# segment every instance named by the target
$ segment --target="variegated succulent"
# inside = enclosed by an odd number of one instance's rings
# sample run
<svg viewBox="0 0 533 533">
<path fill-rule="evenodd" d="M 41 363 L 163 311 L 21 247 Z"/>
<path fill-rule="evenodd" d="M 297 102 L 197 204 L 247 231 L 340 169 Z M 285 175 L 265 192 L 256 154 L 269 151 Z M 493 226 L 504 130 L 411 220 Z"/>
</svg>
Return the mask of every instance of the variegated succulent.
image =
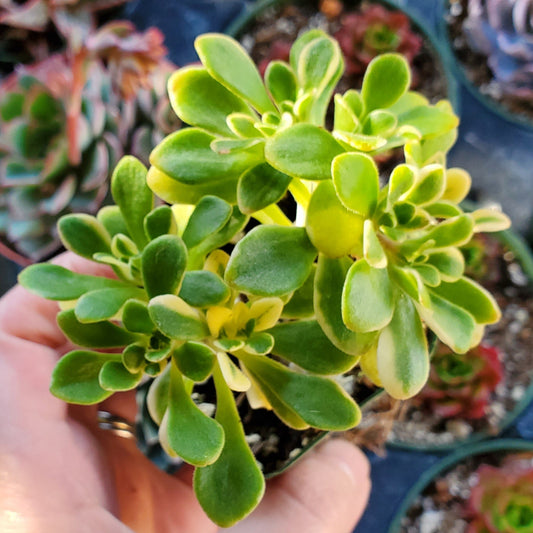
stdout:
<svg viewBox="0 0 533 533">
<path fill-rule="evenodd" d="M 529 99 L 533 98 L 533 2 L 529 0 L 469 0 L 468 7 L 468 16 L 464 22 L 464 29 L 470 45 L 474 50 L 487 56 L 489 66 L 495 78 L 504 92 L 517 97 Z"/>
<path fill-rule="evenodd" d="M 58 54 L 34 67 L 21 69 L 6 80 L 0 88 L 0 204 L 0 237 L 4 244 L 26 258 L 35 261 L 47 256 L 57 249 L 59 241 L 55 227 L 60 216 L 73 211 L 94 212 L 106 195 L 108 173 L 118 160 L 122 149 L 117 137 L 118 129 L 116 125 L 119 110 L 107 99 L 110 89 L 108 79 L 99 64 L 92 65 L 83 91 L 80 114 L 77 118 L 77 137 L 68 136 L 67 109 L 72 83 L 72 73 L 66 58 Z"/>
<path fill-rule="evenodd" d="M 149 171 L 130 156 L 118 165 L 111 183 L 116 206 L 105 207 L 97 216 L 69 215 L 59 221 L 59 231 L 65 246 L 83 257 L 112 265 L 119 280 L 79 275 L 53 265 L 33 265 L 20 276 L 23 285 L 46 298 L 65 301 L 58 323 L 73 343 L 90 349 L 123 348 L 122 353 L 76 349 L 59 361 L 53 376 L 51 392 L 72 403 L 97 403 L 114 392 L 133 388 L 147 375 L 155 378 L 147 397 L 151 417 L 160 425 L 159 436 L 165 450 L 195 465 L 194 486 L 202 507 L 216 523 L 228 527 L 256 507 L 264 492 L 264 479 L 247 445 L 235 403 L 235 394 L 246 392 L 250 407 L 270 409 L 290 428 L 344 429 L 355 425 L 361 416 L 357 404 L 329 376 L 351 370 L 360 362 L 363 372 L 397 398 L 411 397 L 425 385 L 430 367 L 426 331 L 430 329 L 456 352 L 465 353 L 480 341 L 485 324 L 499 320 L 499 309 L 489 293 L 464 275 L 464 259 L 459 249 L 478 232 L 507 228 L 510 220 L 498 210 L 480 209 L 467 214 L 458 205 L 470 189 L 470 177 L 464 170 L 446 168 L 446 154 L 455 140 L 458 121 L 448 101 L 430 105 L 422 95 L 409 91 L 410 73 L 406 60 L 398 54 L 383 54 L 370 63 L 361 89 L 334 96 L 334 129 L 325 128 L 325 115 L 344 65 L 338 43 L 318 29 L 300 36 L 291 50 L 289 63 L 274 60 L 265 71 L 265 82 L 240 44 L 226 36 L 208 33 L 195 41 L 203 65 L 179 69 L 169 80 L 170 101 L 179 118 L 191 126 L 169 135 L 152 152 Z M 375 158 L 394 147 L 404 147 L 405 160 L 380 184 Z M 195 387 L 207 380 L 216 390 L 216 417 L 203 413 L 192 399 Z M 295 220 L 279 206 L 281 200 L 296 203 Z M 171 205 L 155 208 L 151 191 Z"/>
</svg>

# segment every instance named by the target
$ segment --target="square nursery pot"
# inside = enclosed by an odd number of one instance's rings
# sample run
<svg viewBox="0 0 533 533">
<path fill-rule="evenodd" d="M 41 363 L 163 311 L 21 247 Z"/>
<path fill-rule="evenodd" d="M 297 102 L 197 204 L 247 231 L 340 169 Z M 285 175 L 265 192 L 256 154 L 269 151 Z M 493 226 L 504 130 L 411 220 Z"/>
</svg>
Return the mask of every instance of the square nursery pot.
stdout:
<svg viewBox="0 0 533 533">
<path fill-rule="evenodd" d="M 533 287 L 533 255 L 522 237 L 510 230 L 492 234 L 488 239 L 495 241 L 494 253 L 498 261 L 488 260 L 488 268 L 498 272 L 486 274 L 487 284 L 491 283 L 489 278 L 501 277 L 499 289 L 491 286 L 490 290 L 498 293 L 498 298 L 503 314 L 502 323 L 491 326 L 485 337 L 488 346 L 493 346 L 499 351 L 502 375 L 501 379 L 486 405 L 484 416 L 469 420 L 467 414 L 446 418 L 430 412 L 432 404 L 426 405 L 427 416 L 421 417 L 421 406 L 416 404 L 416 397 L 408 401 L 414 404 L 407 410 L 405 418 L 395 421 L 386 445 L 392 448 L 439 453 L 443 453 L 465 445 L 499 435 L 513 424 L 520 414 L 530 405 L 533 398 L 533 369 L 529 368 L 531 341 L 531 325 L 533 321 L 532 291 Z"/>
<path fill-rule="evenodd" d="M 480 14 L 469 21 L 469 0 L 440 0 L 439 30 L 443 51 L 454 74 L 485 109 L 511 123 L 521 126 L 533 133 L 533 77 L 531 73 L 533 48 L 533 29 L 531 25 L 531 4 L 527 7 L 527 2 L 521 2 L 521 9 L 517 6 L 515 15 L 511 14 L 513 2 L 501 2 L 490 0 L 481 3 Z M 496 27 L 488 22 L 487 6 L 492 3 L 496 6 L 506 4 L 500 11 L 493 10 L 497 15 Z"/>
<path fill-rule="evenodd" d="M 473 523 L 469 526 L 473 529 L 468 529 L 470 520 L 480 520 L 466 503 L 474 486 L 478 483 L 479 475 L 477 469 L 481 464 L 490 465 L 488 469 L 500 466 L 506 456 L 519 456 L 528 472 L 526 481 L 517 490 L 518 503 L 514 510 L 504 503 L 506 485 L 511 483 L 508 478 L 498 480 L 496 490 L 487 501 L 490 505 L 490 513 L 495 512 L 504 505 L 515 528 L 493 529 L 495 531 L 524 532 L 531 531 L 531 502 L 533 486 L 531 478 L 533 443 L 528 441 L 507 439 L 499 439 L 490 441 L 470 444 L 441 460 L 426 471 L 409 491 L 402 502 L 389 527 L 388 533 L 406 533 L 410 531 L 424 531 L 428 533 L 437 533 L 443 531 L 489 531 L 489 529 L 476 529 Z"/>
</svg>

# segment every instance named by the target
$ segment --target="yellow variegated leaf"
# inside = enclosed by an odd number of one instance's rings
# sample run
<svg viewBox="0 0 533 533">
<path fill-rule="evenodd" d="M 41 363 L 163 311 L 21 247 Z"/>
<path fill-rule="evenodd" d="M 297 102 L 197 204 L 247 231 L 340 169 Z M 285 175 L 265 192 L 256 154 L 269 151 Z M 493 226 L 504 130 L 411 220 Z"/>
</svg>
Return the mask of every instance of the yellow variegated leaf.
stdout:
<svg viewBox="0 0 533 533">
<path fill-rule="evenodd" d="M 251 385 L 250 381 L 246 376 L 231 360 L 225 352 L 217 352 L 217 358 L 220 369 L 225 380 L 229 388 L 235 391 L 244 392 L 249 389 Z"/>
<path fill-rule="evenodd" d="M 222 250 L 218 249 L 212 252 L 206 259 L 204 263 L 204 270 L 210 271 L 218 275 L 223 278 L 225 270 L 229 261 L 229 255 Z"/>
<path fill-rule="evenodd" d="M 249 317 L 255 319 L 255 324 L 254 331 L 262 331 L 274 327 L 277 323 L 283 310 L 283 301 L 279 298 L 272 297 L 270 298 L 263 298 L 252 303 L 249 312 Z"/>
<path fill-rule="evenodd" d="M 174 218 L 177 225 L 179 235 L 182 236 L 191 215 L 195 208 L 195 205 L 183 204 L 175 204 L 171 206 L 171 207 Z"/>
<path fill-rule="evenodd" d="M 379 376 L 377 365 L 377 342 L 369 351 L 361 356 L 360 363 L 360 367 L 362 371 L 369 380 L 374 384 L 379 387 L 383 387 L 381 380 Z"/>
<path fill-rule="evenodd" d="M 241 366 L 242 371 L 250 381 L 250 388 L 246 391 L 246 395 L 251 408 L 254 409 L 259 409 L 263 408 L 268 410 L 272 410 L 272 407 L 270 403 L 267 398 L 251 377 L 245 366 Z"/>
<path fill-rule="evenodd" d="M 509 217 L 496 208 L 481 208 L 471 213 L 475 223 L 474 228 L 474 233 L 485 232 L 494 232 L 506 230 L 512 225 Z"/>
<path fill-rule="evenodd" d="M 214 337 L 218 337 L 221 329 L 231 317 L 232 313 L 231 309 L 225 307 L 217 306 L 213 306 L 208 309 L 206 313 L 206 318 L 210 333 Z"/>
<path fill-rule="evenodd" d="M 446 170 L 446 184 L 445 189 L 441 197 L 442 200 L 449 200 L 456 203 L 461 202 L 467 195 L 471 186 L 471 178 L 469 173 L 465 170 L 461 168 L 451 168 Z"/>
</svg>

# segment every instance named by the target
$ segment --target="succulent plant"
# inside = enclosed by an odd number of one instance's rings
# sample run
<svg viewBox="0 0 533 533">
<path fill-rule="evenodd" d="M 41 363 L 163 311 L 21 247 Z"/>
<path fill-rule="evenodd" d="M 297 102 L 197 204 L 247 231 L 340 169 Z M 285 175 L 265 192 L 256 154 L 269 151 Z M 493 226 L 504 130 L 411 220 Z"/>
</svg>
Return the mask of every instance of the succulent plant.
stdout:
<svg viewBox="0 0 533 533">
<path fill-rule="evenodd" d="M 447 101 L 431 106 L 423 96 L 408 91 L 410 76 L 407 62 L 398 54 L 385 54 L 370 62 L 361 90 L 334 96 L 335 121 L 332 133 L 324 125 L 326 112 L 344 65 L 338 43 L 317 29 L 300 36 L 290 52 L 290 64 L 274 60 L 263 78 L 240 44 L 225 35 L 206 34 L 195 41 L 203 65 L 179 69 L 169 80 L 170 102 L 180 119 L 191 126 L 169 135 L 152 151 L 149 171 L 131 156 L 120 161 L 110 185 L 116 205 L 103 208 L 96 216 L 71 214 L 60 219 L 59 232 L 65 247 L 84 257 L 111 265 L 119 279 L 82 276 L 52 264 L 35 265 L 21 273 L 20 282 L 34 293 L 64 302 L 57 321 L 70 341 L 89 350 L 75 350 L 61 359 L 53 374 L 51 391 L 68 402 L 97 403 L 117 391 L 134 389 L 146 375 L 154 378 L 147 399 L 150 415 L 159 425 L 160 444 L 169 452 L 196 466 L 193 485 L 203 509 L 218 525 L 229 526 L 249 513 L 263 496 L 264 478 L 245 440 L 234 397 L 245 391 L 251 409 L 270 409 L 290 428 L 346 429 L 358 423 L 360 408 L 329 376 L 345 372 L 358 365 L 393 396 L 404 399 L 420 390 L 428 377 L 429 362 L 426 327 L 457 352 L 465 353 L 479 341 L 484 325 L 498 320 L 500 310 L 488 292 L 464 276 L 464 259 L 458 248 L 479 231 L 495 231 L 508 227 L 509 219 L 497 210 L 482 209 L 467 214 L 457 205 L 469 191 L 470 178 L 464 170 L 446 168 L 446 152 L 454 142 L 458 120 Z M 374 157 L 395 146 L 403 146 L 407 163 L 396 166 L 386 185 L 380 185 Z M 192 399 L 195 386 L 207 381 L 216 389 L 216 417 L 204 414 Z M 293 221 L 277 203 L 289 193 L 297 207 Z M 153 192 L 171 205 L 154 208 Z"/>
<path fill-rule="evenodd" d="M 465 20 L 463 26 L 470 46 L 475 50 L 487 56 L 489 66 L 495 78 L 504 92 L 520 98 L 533 98 L 533 2 L 529 0 L 469 0 L 468 9 L 468 16 Z"/>
<path fill-rule="evenodd" d="M 82 97 L 82 112 L 78 118 L 78 135 L 75 145 L 67 132 L 67 108 L 73 75 L 65 56 L 56 55 L 34 67 L 23 68 L 6 79 L 0 90 L 0 111 L 2 119 L 0 126 L 0 238 L 11 248 L 31 260 L 39 260 L 54 251 L 58 245 L 58 237 L 54 228 L 60 216 L 73 211 L 95 211 L 106 194 L 108 172 L 116 163 L 121 154 L 121 147 L 116 136 L 118 111 L 107 98 L 110 88 L 104 71 L 96 63 L 91 66 Z M 71 153 L 79 154 L 78 163 L 68 158 Z"/>
<path fill-rule="evenodd" d="M 503 378 L 503 370 L 499 350 L 493 347 L 483 343 L 461 355 L 455 353 L 447 347 L 440 343 L 431 360 L 431 368 L 428 382 L 417 397 L 416 402 L 421 403 L 430 411 L 443 418 L 449 418 L 478 419 L 486 416 L 491 394 Z"/>
<path fill-rule="evenodd" d="M 356 74 L 363 73 L 372 59 L 381 54 L 391 52 L 398 52 L 405 56 L 410 64 L 420 51 L 422 46 L 422 38 L 412 31 L 409 19 L 405 13 L 391 10 L 380 4 L 366 4 L 357 12 L 350 12 L 342 15 L 340 28 L 335 34 L 344 55 L 346 63 L 347 74 Z"/>
<path fill-rule="evenodd" d="M 472 488 L 471 494 L 466 506 L 466 515 L 470 521 L 467 533 L 525 533 L 533 530 L 533 468 L 531 454 L 509 455 L 499 467 L 483 464 L 477 469 L 476 474 L 478 478 L 477 484 Z"/>
</svg>

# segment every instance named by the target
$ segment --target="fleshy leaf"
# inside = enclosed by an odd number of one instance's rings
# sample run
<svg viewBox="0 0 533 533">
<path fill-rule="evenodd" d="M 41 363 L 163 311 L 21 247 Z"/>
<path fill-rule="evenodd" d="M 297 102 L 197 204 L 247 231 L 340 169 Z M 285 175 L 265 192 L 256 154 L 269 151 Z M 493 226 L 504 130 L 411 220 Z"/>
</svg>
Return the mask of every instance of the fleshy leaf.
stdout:
<svg viewBox="0 0 533 533">
<path fill-rule="evenodd" d="M 279 105 L 285 101 L 295 102 L 297 95 L 297 82 L 293 71 L 287 63 L 280 61 L 271 61 L 268 65 L 265 74 L 265 83 L 274 101 Z"/>
<path fill-rule="evenodd" d="M 226 271 L 226 282 L 240 290 L 262 296 L 279 296 L 294 291 L 304 283 L 310 273 L 316 252 L 309 240 L 304 228 L 263 225 L 255 228 L 236 244 Z"/>
<path fill-rule="evenodd" d="M 359 422 L 361 414 L 357 404 L 334 382 L 326 378 L 303 374 L 290 370 L 283 365 L 265 357 L 247 356 L 242 355 L 242 358 L 247 370 L 257 382 L 261 384 L 263 390 L 268 387 L 270 394 L 277 396 L 279 400 L 297 413 L 305 422 L 314 427 L 326 430 L 342 430 L 352 428 Z M 335 409 L 330 409 L 333 404 Z"/>
<path fill-rule="evenodd" d="M 372 158 L 364 154 L 354 153 L 347 153 L 337 156 L 334 160 L 332 166 L 333 182 L 337 193 L 344 206 L 365 218 L 371 217 L 375 210 L 377 203 L 377 198 L 379 190 L 379 180 L 377 167 Z"/>
<path fill-rule="evenodd" d="M 148 335 L 152 333 L 155 327 L 150 317 L 147 304 L 143 301 L 140 301 L 135 299 L 131 299 L 126 302 L 122 311 L 122 321 L 125 328 L 132 332 L 148 334 Z"/>
<path fill-rule="evenodd" d="M 146 182 L 147 170 L 141 162 L 131 156 L 126 156 L 121 159 L 114 171 L 111 181 L 111 189 L 114 201 L 119 207 L 122 214 L 130 236 L 134 240 L 138 247 L 142 250 L 148 241 L 144 231 L 144 217 L 152 210 L 154 201 L 152 192 L 148 187 Z"/>
<path fill-rule="evenodd" d="M 428 254 L 427 263 L 436 267 L 439 271 L 443 281 L 452 282 L 458 280 L 463 274 L 465 266 L 464 255 L 456 248 L 451 248 L 450 248 Z"/>
<path fill-rule="evenodd" d="M 364 257 L 367 261 L 369 265 L 375 268 L 385 268 L 388 262 L 387 257 L 375 231 L 371 220 L 367 219 L 364 223 L 364 236 L 363 245 Z"/>
<path fill-rule="evenodd" d="M 179 295 L 185 302 L 194 307 L 203 308 L 221 304 L 225 302 L 230 296 L 230 289 L 218 275 L 208 271 L 202 270 L 200 271 L 190 271 L 185 273 Z"/>
<path fill-rule="evenodd" d="M 201 313 L 189 305 L 183 300 L 177 296 L 169 294 L 165 294 L 156 297 L 151 300 L 148 307 L 151 318 L 161 332 L 171 338 L 178 340 L 198 340 L 209 336 L 209 331 Z"/>
<path fill-rule="evenodd" d="M 234 391 L 241 392 L 247 391 L 250 387 L 250 382 L 248 378 L 229 357 L 225 352 L 217 352 L 217 361 L 221 372 L 229 388 Z"/>
<path fill-rule="evenodd" d="M 445 133 L 457 127 L 459 123 L 458 117 L 452 112 L 442 110 L 435 106 L 420 106 L 409 110 L 399 115 L 398 120 L 398 126 L 400 127 L 408 125 L 417 129 L 423 137 L 429 137 Z"/>
<path fill-rule="evenodd" d="M 146 400 L 149 414 L 151 418 L 155 421 L 158 426 L 162 425 L 163 418 L 168 408 L 170 383 L 170 371 L 171 365 L 169 364 L 162 373 L 155 378 L 149 388 Z"/>
<path fill-rule="evenodd" d="M 272 352 L 310 372 L 322 375 L 344 373 L 353 367 L 357 362 L 359 358 L 350 356 L 337 348 L 331 343 L 315 320 L 289 322 L 278 325 L 268 331 L 274 338 L 274 347 Z"/>
<path fill-rule="evenodd" d="M 198 127 L 214 133 L 226 136 L 232 133 L 228 127 L 226 121 L 227 116 L 233 113 L 239 113 L 251 115 L 249 108 L 245 102 L 226 88 L 212 77 L 204 68 L 196 66 L 189 66 L 176 71 L 169 79 L 168 86 L 171 105 L 178 116 L 189 125 Z"/>
<path fill-rule="evenodd" d="M 445 188 L 445 176 L 443 167 L 440 165 L 430 165 L 421 170 L 421 174 L 414 186 L 410 190 L 404 199 L 406 201 L 416 205 L 426 205 L 440 198 Z"/>
<path fill-rule="evenodd" d="M 340 201 L 337 195 L 332 181 L 328 180 L 320 183 L 315 190 L 311 198 L 307 212 L 306 225 L 307 232 L 312 243 L 320 252 L 330 257 L 340 257 L 352 254 L 362 256 L 363 232 L 363 217 L 347 209 Z"/>
<path fill-rule="evenodd" d="M 240 210 L 244 213 L 250 214 L 254 212 L 276 203 L 284 196 L 292 179 L 291 177 L 275 169 L 267 163 L 263 163 L 246 171 L 238 181 L 237 196 Z"/>
<path fill-rule="evenodd" d="M 511 226 L 511 222 L 508 216 L 496 209 L 482 208 L 483 209 L 478 209 L 472 212 L 472 216 L 474 220 L 474 232 L 494 232 L 506 230 Z"/>
<path fill-rule="evenodd" d="M 297 124 L 279 132 L 267 140 L 265 147 L 265 159 L 276 169 L 290 176 L 303 179 L 316 180 L 331 179 L 331 163 L 336 156 L 344 152 L 342 146 L 325 129 L 309 124 Z"/>
<path fill-rule="evenodd" d="M 103 225 L 110 236 L 111 237 L 119 233 L 128 235 L 127 227 L 119 207 L 115 204 L 110 206 L 105 206 L 100 209 L 97 214 L 97 220 Z"/>
<path fill-rule="evenodd" d="M 399 295 L 397 299 L 394 313 L 390 322 L 385 328 L 380 335 L 377 348 L 377 367 L 380 381 L 387 392 L 396 399 L 405 399 L 413 396 L 423 387 L 427 380 L 429 372 L 429 359 L 427 342 L 422 324 L 414 306 L 407 295 Z"/>
<path fill-rule="evenodd" d="M 63 301 L 74 300 L 78 298 L 87 292 L 97 290 L 108 288 L 129 288 L 124 282 L 118 280 L 76 273 L 58 265 L 42 263 L 29 266 L 19 275 L 18 280 L 21 285 L 31 292 L 47 299 Z"/>
<path fill-rule="evenodd" d="M 271 352 L 274 345 L 274 338 L 269 333 L 262 332 L 258 333 L 254 333 L 250 336 L 246 342 L 244 349 L 248 353 L 256 355 L 265 355 Z"/>
<path fill-rule="evenodd" d="M 70 214 L 62 217 L 58 223 L 58 228 L 61 239 L 66 248 L 83 257 L 92 259 L 94 253 L 110 253 L 110 248 L 111 240 L 103 225 L 94 217 L 86 214 Z"/>
<path fill-rule="evenodd" d="M 459 168 L 451 168 L 446 170 L 446 186 L 441 198 L 444 200 L 448 200 L 457 203 L 461 202 L 467 195 L 470 189 L 472 180 L 469 174 L 466 170 Z"/>
<path fill-rule="evenodd" d="M 293 293 L 289 301 L 284 305 L 282 315 L 283 318 L 310 318 L 314 316 L 314 307 L 313 303 L 314 287 L 314 281 L 316 269 L 316 265 L 313 265 L 312 271 L 302 286 Z"/>
<path fill-rule="evenodd" d="M 173 357 L 181 373 L 190 379 L 196 382 L 204 381 L 211 373 L 215 359 L 215 352 L 205 344 L 196 342 L 188 341 L 173 351 Z"/>
<path fill-rule="evenodd" d="M 353 264 L 348 272 L 342 295 L 342 314 L 343 320 L 347 327 L 357 332 L 369 332 L 381 329 L 389 323 L 392 317 L 394 309 L 394 297 L 387 269 L 379 269 L 371 267 L 365 259 L 360 259 Z"/>
<path fill-rule="evenodd" d="M 391 206 L 397 202 L 411 187 L 415 180 L 415 174 L 413 168 L 404 164 L 400 164 L 392 171 L 389 182 L 388 189 L 388 202 Z"/>
<path fill-rule="evenodd" d="M 334 345 L 345 353 L 353 355 L 360 355 L 368 351 L 377 338 L 375 333 L 357 333 L 347 328 L 343 320 L 341 310 L 342 294 L 346 276 L 352 264 L 349 258 L 329 259 L 320 253 L 318 261 L 315 283 L 314 303 L 317 321 L 327 336 Z"/>
<path fill-rule="evenodd" d="M 166 441 L 173 452 L 192 465 L 200 467 L 214 463 L 220 457 L 224 444 L 224 431 L 221 425 L 215 420 L 205 415 L 193 401 L 186 390 L 182 376 L 173 364 L 170 370 L 170 380 L 168 408 L 163 420 L 160 431 L 166 433 Z"/>
<path fill-rule="evenodd" d="M 368 66 L 364 78 L 361 93 L 365 106 L 365 111 L 367 114 L 374 109 L 386 108 L 394 104 L 408 89 L 411 81 L 409 65 L 404 57 L 398 54 L 383 54 L 372 60 Z"/>
<path fill-rule="evenodd" d="M 135 343 L 128 346 L 123 350 L 122 355 L 122 364 L 127 370 L 133 374 L 135 374 L 142 370 L 144 366 L 144 361 L 146 352 L 146 348 L 140 343 Z"/>
<path fill-rule="evenodd" d="M 211 33 L 202 35 L 195 40 L 195 48 L 202 62 L 207 69 L 209 74 L 233 93 L 248 101 L 261 113 L 269 111 L 275 112 L 276 110 L 269 97 L 264 86 L 260 75 L 254 63 L 240 44 L 229 36 Z"/>
<path fill-rule="evenodd" d="M 55 396 L 67 402 L 85 405 L 96 404 L 107 398 L 113 393 L 102 388 L 99 382 L 99 374 L 104 364 L 110 361 L 120 361 L 120 355 L 88 351 L 76 350 L 69 353 L 62 357 L 53 370 L 50 389 Z"/>
<path fill-rule="evenodd" d="M 75 313 L 78 320 L 83 323 L 97 322 L 110 319 L 118 313 L 128 299 L 133 298 L 144 298 L 144 290 L 134 287 L 126 287 L 122 288 L 107 288 L 91 291 L 86 293 L 76 302 Z"/>
<path fill-rule="evenodd" d="M 242 427 L 232 394 L 225 383 L 219 371 L 214 373 L 217 395 L 217 405 L 216 420 L 223 427 L 225 438 L 224 446 L 218 460 L 212 464 L 195 470 L 193 484 L 196 495 L 202 507 L 211 520 L 221 527 L 228 527 L 243 518 L 255 508 L 263 496 L 265 488 L 265 481 L 252 453 L 247 445 Z"/>
<path fill-rule="evenodd" d="M 127 331 L 108 321 L 86 324 L 80 322 L 76 317 L 74 309 L 64 311 L 60 312 L 57 316 L 58 325 L 68 338 L 75 344 L 90 348 L 102 348 L 121 347 L 133 343 L 138 339 L 138 335 Z"/>
<path fill-rule="evenodd" d="M 135 388 L 140 382 L 143 376 L 142 372 L 135 373 L 130 373 L 124 366 L 121 361 L 108 361 L 103 366 L 99 374 L 99 383 L 102 388 L 108 391 L 127 391 Z"/>
<path fill-rule="evenodd" d="M 160 236 L 167 234 L 173 234 L 177 232 L 176 222 L 173 215 L 172 210 L 169 206 L 159 206 L 150 212 L 144 219 L 144 227 L 146 236 L 149 240 L 153 240 Z"/>
<path fill-rule="evenodd" d="M 149 243 L 145 248 L 142 254 L 142 273 L 145 289 L 150 297 L 167 294 L 175 294 L 179 290 L 187 262 L 187 250 L 181 238 L 176 235 L 162 235 Z"/>
</svg>

